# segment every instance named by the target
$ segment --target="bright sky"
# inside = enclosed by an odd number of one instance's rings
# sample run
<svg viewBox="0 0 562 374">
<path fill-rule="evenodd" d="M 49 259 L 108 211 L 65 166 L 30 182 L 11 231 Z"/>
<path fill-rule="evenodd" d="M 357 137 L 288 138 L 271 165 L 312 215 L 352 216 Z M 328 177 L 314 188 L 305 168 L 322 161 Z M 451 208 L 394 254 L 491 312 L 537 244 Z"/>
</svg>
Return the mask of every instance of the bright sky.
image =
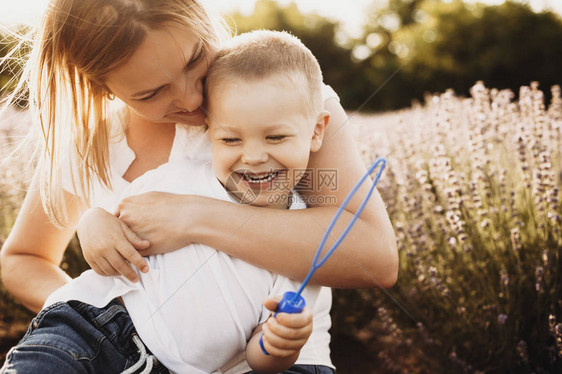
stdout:
<svg viewBox="0 0 562 374">
<path fill-rule="evenodd" d="M 341 21 L 345 29 L 351 33 L 361 28 L 365 21 L 365 9 L 370 5 L 374 3 L 382 7 L 387 0 L 359 0 L 347 1 L 343 5 L 341 0 L 298 0 L 296 2 L 301 12 L 305 13 L 314 12 L 327 17 Z M 49 0 L 0 0 L 0 24 L 11 25 L 23 22 L 32 24 L 36 23 Z M 249 15 L 252 11 L 256 0 L 208 0 L 212 3 L 215 3 L 220 10 L 226 11 L 236 9 Z M 528 2 L 534 10 L 539 11 L 546 9 L 552 9 L 562 15 L 562 0 L 517 0 L 523 2 Z M 481 2 L 495 5 L 503 3 L 506 0 L 463 0 L 468 3 Z M 291 0 L 276 0 L 283 5 L 291 2 Z"/>
</svg>

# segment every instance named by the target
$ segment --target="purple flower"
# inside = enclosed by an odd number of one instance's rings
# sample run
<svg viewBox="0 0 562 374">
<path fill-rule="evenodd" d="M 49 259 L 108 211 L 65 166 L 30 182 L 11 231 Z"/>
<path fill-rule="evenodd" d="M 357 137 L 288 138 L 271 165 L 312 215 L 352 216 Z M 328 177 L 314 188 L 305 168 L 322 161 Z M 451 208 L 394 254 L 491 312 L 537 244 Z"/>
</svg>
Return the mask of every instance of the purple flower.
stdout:
<svg viewBox="0 0 562 374">
<path fill-rule="evenodd" d="M 507 315 L 502 313 L 498 315 L 498 322 L 502 325 L 504 325 L 506 322 L 508 317 Z"/>
</svg>

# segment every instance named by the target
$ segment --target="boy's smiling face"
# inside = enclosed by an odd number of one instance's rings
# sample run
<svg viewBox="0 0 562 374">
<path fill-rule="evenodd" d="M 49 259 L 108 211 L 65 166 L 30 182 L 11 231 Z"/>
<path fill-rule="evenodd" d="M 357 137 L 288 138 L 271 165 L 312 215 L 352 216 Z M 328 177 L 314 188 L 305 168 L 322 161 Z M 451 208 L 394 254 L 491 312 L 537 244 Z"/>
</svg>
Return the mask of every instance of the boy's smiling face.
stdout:
<svg viewBox="0 0 562 374">
<path fill-rule="evenodd" d="M 305 89 L 298 89 L 288 82 L 286 75 L 275 75 L 255 82 L 246 82 L 227 79 L 209 86 L 208 113 L 207 121 L 212 142 L 213 160 L 213 169 L 220 182 L 241 202 L 259 206 L 267 206 L 281 208 L 287 207 L 287 197 L 307 167 L 310 153 L 316 151 L 320 148 L 328 116 L 326 112 L 311 114 L 313 110 L 308 110 Z"/>
</svg>

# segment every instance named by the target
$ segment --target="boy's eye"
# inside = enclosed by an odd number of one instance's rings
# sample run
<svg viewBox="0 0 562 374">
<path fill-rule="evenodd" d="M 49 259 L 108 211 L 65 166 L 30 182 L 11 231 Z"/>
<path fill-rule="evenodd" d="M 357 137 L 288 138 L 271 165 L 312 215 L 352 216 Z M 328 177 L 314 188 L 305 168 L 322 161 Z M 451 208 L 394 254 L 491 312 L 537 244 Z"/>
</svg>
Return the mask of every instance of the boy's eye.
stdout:
<svg viewBox="0 0 562 374">
<path fill-rule="evenodd" d="M 276 136 L 268 136 L 267 138 L 268 140 L 277 141 L 281 141 L 285 139 L 287 137 L 284 135 L 278 135 Z"/>
<path fill-rule="evenodd" d="M 220 140 L 226 144 L 234 144 L 241 141 L 237 138 L 224 138 Z"/>
</svg>

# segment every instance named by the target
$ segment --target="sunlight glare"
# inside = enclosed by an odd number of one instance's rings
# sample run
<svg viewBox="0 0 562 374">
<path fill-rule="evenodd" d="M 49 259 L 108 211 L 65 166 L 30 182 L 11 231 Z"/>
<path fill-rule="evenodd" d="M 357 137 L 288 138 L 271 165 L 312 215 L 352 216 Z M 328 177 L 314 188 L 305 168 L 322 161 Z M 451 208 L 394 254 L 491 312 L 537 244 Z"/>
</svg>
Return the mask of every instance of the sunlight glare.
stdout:
<svg viewBox="0 0 562 374">
<path fill-rule="evenodd" d="M 341 0 L 275 0 L 280 4 L 284 6 L 294 1 L 301 12 L 306 13 L 313 12 L 331 19 L 340 21 L 343 28 L 349 35 L 356 36 L 362 32 L 362 27 L 367 21 L 366 14 L 373 4 L 382 5 L 384 0 L 375 1 L 369 0 L 356 0 L 342 5 Z M 37 24 L 41 15 L 49 2 L 49 0 L 0 0 L 0 24 L 10 26 L 22 23 L 29 24 Z M 246 15 L 252 14 L 256 0 L 206 0 L 213 6 L 222 12 L 227 12 L 236 10 Z M 562 0 L 514 0 L 520 2 L 527 2 L 533 10 L 538 12 L 550 9 L 562 15 Z M 507 0 L 463 0 L 467 3 L 479 2 L 489 5 L 502 5 Z M 452 0 L 441 0 L 447 2 Z"/>
<path fill-rule="evenodd" d="M 0 14 L 0 23 L 6 26 L 10 26 L 23 23 L 26 24 L 36 24 L 39 20 L 43 12 L 46 8 L 50 0 L 9 0 L 7 1 L 2 1 L 0 7 L 1 11 Z"/>
</svg>

